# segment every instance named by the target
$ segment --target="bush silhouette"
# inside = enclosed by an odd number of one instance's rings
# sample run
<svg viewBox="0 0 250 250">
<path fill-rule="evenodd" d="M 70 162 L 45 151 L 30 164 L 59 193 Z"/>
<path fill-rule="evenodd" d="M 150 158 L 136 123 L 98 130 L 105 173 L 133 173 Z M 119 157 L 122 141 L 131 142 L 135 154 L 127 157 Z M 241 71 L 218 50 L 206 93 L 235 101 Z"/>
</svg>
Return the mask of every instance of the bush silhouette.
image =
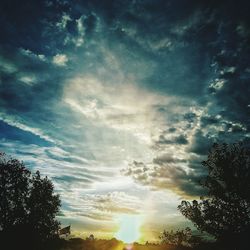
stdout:
<svg viewBox="0 0 250 250">
<path fill-rule="evenodd" d="M 185 246 L 190 245 L 190 241 L 192 237 L 192 232 L 190 228 L 188 227 L 187 226 L 184 230 L 180 230 L 174 231 L 173 230 L 169 231 L 164 230 L 160 237 L 159 237 L 162 243 L 172 244 L 173 245 L 180 246 L 184 245 Z"/>
<path fill-rule="evenodd" d="M 52 182 L 47 177 L 43 178 L 38 171 L 34 175 L 25 167 L 23 163 L 15 159 L 10 158 L 3 153 L 0 153 L 0 235 L 3 240 L 8 241 L 8 244 L 15 243 L 19 244 L 26 239 L 29 238 L 29 242 L 41 243 L 51 239 L 57 236 L 57 232 L 59 228 L 59 223 L 55 218 L 55 217 L 59 211 L 60 203 L 59 195 L 54 194 L 54 188 Z M 18 239 L 18 243 L 14 240 Z"/>
<path fill-rule="evenodd" d="M 245 249 L 250 233 L 250 151 L 241 144 L 214 144 L 209 153 L 207 160 L 202 163 L 208 170 L 208 175 L 201 183 L 208 191 L 208 198 L 203 197 L 199 202 L 195 200 L 191 202 L 187 201 L 182 201 L 181 205 L 178 208 L 184 216 L 191 220 L 199 230 L 204 231 L 212 235 L 220 242 L 228 246 L 227 249 L 236 249 L 238 244 L 241 250 Z"/>
</svg>

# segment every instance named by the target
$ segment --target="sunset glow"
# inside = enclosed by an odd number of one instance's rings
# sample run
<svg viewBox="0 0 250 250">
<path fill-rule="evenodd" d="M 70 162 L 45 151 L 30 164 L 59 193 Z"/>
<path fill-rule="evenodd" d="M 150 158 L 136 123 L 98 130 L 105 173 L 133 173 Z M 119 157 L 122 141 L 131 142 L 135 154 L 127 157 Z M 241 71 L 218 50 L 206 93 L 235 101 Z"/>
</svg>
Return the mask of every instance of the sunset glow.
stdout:
<svg viewBox="0 0 250 250">
<path fill-rule="evenodd" d="M 140 227 L 141 229 L 142 220 L 140 216 L 134 215 L 121 215 L 120 217 L 119 215 L 117 220 L 119 224 L 119 229 L 117 233 L 115 235 L 116 238 L 123 241 L 125 243 L 132 243 L 139 240 L 141 236 Z"/>
</svg>

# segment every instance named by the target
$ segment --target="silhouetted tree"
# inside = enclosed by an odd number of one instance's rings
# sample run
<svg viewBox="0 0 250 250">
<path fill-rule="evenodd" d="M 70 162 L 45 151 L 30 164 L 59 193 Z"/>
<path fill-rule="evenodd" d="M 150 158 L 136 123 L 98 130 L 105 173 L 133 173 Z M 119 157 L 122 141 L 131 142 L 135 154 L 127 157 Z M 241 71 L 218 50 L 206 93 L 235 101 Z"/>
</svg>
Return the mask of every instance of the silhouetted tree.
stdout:
<svg viewBox="0 0 250 250">
<path fill-rule="evenodd" d="M 29 195 L 29 185 L 30 171 L 25 168 L 24 164 L 15 159 L 9 158 L 4 154 L 0 152 L 0 230 L 6 231 L 20 224 L 24 224 L 26 217 L 27 213 L 26 209 L 27 199 Z"/>
<path fill-rule="evenodd" d="M 22 162 L 11 158 L 2 153 L 0 155 L 0 231 L 1 235 L 10 235 L 13 237 L 19 235 L 21 239 L 24 235 L 29 237 L 34 240 L 39 240 L 44 241 L 52 238 L 56 235 L 59 228 L 59 224 L 55 217 L 58 212 L 59 212 L 60 202 L 59 196 L 54 194 L 54 188 L 52 182 L 47 177 L 43 178 L 41 177 L 39 171 L 32 175 L 30 171 L 26 168 Z"/>
<path fill-rule="evenodd" d="M 190 241 L 190 240 L 192 237 L 192 233 L 190 228 L 188 227 L 187 226 L 184 230 L 180 230 L 174 231 L 173 230 L 169 231 L 164 230 L 160 236 L 159 237 L 162 243 L 165 243 L 179 246 L 184 245 L 189 245 Z"/>
<path fill-rule="evenodd" d="M 59 196 L 54 194 L 54 188 L 52 182 L 46 177 L 42 179 L 38 170 L 30 181 L 31 185 L 29 197 L 27 204 L 27 206 L 29 209 L 28 218 L 28 222 L 32 229 L 38 232 L 40 238 L 47 239 L 55 236 L 59 229 L 59 222 L 55 218 L 59 211 L 60 203 Z"/>
<path fill-rule="evenodd" d="M 183 201 L 178 207 L 182 214 L 193 222 L 198 229 L 206 232 L 212 235 L 221 242 L 226 242 L 235 249 L 235 244 L 244 246 L 244 245 L 248 239 L 247 235 L 250 233 L 250 150 L 241 144 L 235 144 L 231 145 L 225 144 L 215 144 L 210 151 L 206 161 L 202 162 L 202 165 L 208 169 L 208 175 L 201 183 L 208 191 L 208 197 L 206 198 L 202 197 L 200 202 L 194 200 L 193 202 Z"/>
</svg>

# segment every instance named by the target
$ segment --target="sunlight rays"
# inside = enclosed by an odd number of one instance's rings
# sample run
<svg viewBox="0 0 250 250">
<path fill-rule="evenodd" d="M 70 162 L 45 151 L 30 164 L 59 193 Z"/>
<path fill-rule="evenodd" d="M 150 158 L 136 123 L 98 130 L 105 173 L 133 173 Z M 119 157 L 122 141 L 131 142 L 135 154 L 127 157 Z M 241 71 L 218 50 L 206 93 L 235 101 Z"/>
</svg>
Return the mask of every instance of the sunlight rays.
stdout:
<svg viewBox="0 0 250 250">
<path fill-rule="evenodd" d="M 117 217 L 117 220 L 119 224 L 119 229 L 115 235 L 116 238 L 123 241 L 125 243 L 132 243 L 139 240 L 141 236 L 141 230 L 142 220 L 142 216 L 138 215 L 130 215 L 122 214 Z"/>
</svg>

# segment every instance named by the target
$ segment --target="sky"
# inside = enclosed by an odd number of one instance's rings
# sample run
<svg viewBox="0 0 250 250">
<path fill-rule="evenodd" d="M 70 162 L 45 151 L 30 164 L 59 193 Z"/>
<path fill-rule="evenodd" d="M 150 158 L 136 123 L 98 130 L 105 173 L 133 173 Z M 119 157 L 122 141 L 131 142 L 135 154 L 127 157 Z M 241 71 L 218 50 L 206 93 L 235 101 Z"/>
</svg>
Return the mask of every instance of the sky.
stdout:
<svg viewBox="0 0 250 250">
<path fill-rule="evenodd" d="M 153 0 L 119 0 L 113 1 L 81 0 L 25 0 L 21 1 L 1 0 L 0 8 L 0 150 L 23 161 L 31 171 L 39 170 L 53 181 L 56 192 L 60 194 L 62 205 L 58 218 L 63 225 L 71 224 L 73 232 L 84 237 L 92 233 L 100 237 L 118 236 L 124 221 L 135 222 L 141 233 L 141 239 L 156 239 L 162 228 L 173 229 L 189 225 L 188 221 L 178 212 L 177 207 L 183 199 L 194 199 L 205 194 L 198 181 L 208 173 L 201 164 L 213 143 L 231 143 L 240 141 L 250 144 L 250 64 L 250 21 L 248 1 Z"/>
</svg>

